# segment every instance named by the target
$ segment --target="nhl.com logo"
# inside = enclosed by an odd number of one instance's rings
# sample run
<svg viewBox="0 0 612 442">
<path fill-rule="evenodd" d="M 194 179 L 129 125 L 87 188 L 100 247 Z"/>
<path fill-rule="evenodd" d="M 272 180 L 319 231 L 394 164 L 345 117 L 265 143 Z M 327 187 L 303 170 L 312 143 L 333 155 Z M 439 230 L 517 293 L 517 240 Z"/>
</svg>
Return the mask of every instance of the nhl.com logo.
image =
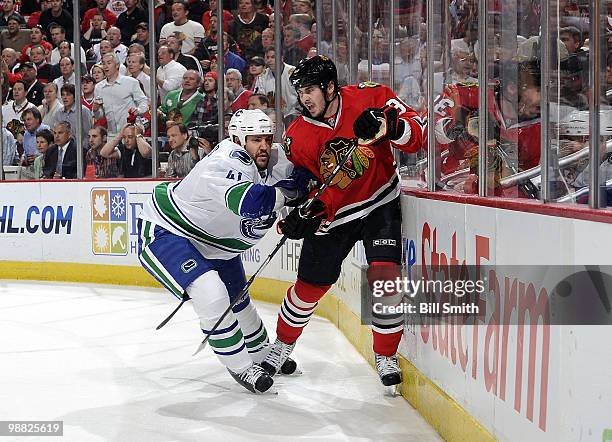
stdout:
<svg viewBox="0 0 612 442">
<path fill-rule="evenodd" d="M 92 251 L 94 255 L 127 255 L 128 249 L 127 193 L 124 188 L 92 188 L 90 202 L 91 210 L 91 229 Z"/>
</svg>

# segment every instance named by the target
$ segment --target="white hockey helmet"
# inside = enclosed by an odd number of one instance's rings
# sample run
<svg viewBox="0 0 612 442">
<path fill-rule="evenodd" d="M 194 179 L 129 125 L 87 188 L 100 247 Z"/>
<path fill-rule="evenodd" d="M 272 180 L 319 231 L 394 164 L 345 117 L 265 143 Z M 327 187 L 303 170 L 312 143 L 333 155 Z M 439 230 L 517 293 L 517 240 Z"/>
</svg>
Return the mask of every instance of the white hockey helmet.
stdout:
<svg viewBox="0 0 612 442">
<path fill-rule="evenodd" d="M 244 146 L 246 142 L 246 136 L 251 135 L 273 135 L 273 124 L 270 118 L 260 109 L 246 110 L 242 109 L 234 113 L 230 121 L 228 129 L 229 137 L 233 141 L 235 136 L 239 139 L 241 146 Z"/>
<path fill-rule="evenodd" d="M 559 136 L 589 136 L 590 124 L 589 111 L 580 111 L 576 110 L 567 115 L 561 122 L 559 125 Z M 601 136 L 612 136 L 612 110 L 608 109 L 603 109 L 600 113 L 600 132 Z"/>
</svg>

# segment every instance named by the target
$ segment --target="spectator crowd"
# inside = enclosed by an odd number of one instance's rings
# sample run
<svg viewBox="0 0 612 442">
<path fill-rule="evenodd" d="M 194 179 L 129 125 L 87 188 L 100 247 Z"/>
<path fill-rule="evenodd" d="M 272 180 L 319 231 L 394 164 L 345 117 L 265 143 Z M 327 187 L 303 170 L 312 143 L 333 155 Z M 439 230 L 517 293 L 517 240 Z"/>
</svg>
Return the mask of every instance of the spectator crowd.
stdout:
<svg viewBox="0 0 612 442">
<path fill-rule="evenodd" d="M 152 172 L 151 119 L 157 118 L 159 140 L 158 153 L 167 177 L 182 177 L 218 143 L 218 113 L 223 112 L 226 123 L 238 109 L 261 109 L 274 119 L 275 95 L 274 66 L 274 16 L 272 6 L 265 0 L 232 0 L 223 2 L 224 30 L 218 31 L 217 0 L 164 0 L 80 1 L 80 29 L 74 29 L 73 0 L 42 0 L 20 1 L 0 0 L 0 47 L 1 55 L 0 77 L 4 154 L 3 165 L 21 166 L 21 177 L 30 179 L 75 178 L 77 174 L 76 150 L 79 138 L 83 147 L 83 173 L 86 178 L 150 177 Z M 297 96 L 287 79 L 298 61 L 314 53 L 315 39 L 311 33 L 314 21 L 313 2 L 300 0 L 282 1 L 283 17 L 281 42 L 286 48 L 282 67 L 283 99 L 280 103 L 284 124 L 290 123 L 298 114 Z M 156 71 L 152 72 L 149 51 L 150 32 L 155 34 Z M 225 78 L 217 78 L 217 61 L 223 55 Z M 148 21 L 150 7 L 154 8 L 155 23 L 151 27 Z M 223 82 L 224 96 L 217 97 L 218 81 Z M 157 94 L 157 109 L 151 109 L 151 94 Z M 217 33 L 223 31 L 223 46 L 218 48 Z M 75 54 L 75 38 L 80 38 L 80 52 Z M 78 105 L 81 113 L 80 134 L 77 129 Z M 80 79 L 81 91 L 75 89 L 77 75 Z M 151 76 L 156 86 L 151 89 Z"/>
</svg>

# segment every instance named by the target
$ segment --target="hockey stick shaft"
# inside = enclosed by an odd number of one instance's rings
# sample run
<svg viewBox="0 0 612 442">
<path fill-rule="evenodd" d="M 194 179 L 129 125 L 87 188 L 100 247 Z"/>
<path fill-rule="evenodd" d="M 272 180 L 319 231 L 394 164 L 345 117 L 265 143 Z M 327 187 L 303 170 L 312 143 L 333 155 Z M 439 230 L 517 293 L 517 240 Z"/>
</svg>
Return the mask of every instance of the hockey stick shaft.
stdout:
<svg viewBox="0 0 612 442">
<path fill-rule="evenodd" d="M 273 258 L 282 247 L 288 238 L 283 235 L 273 250 L 247 282 L 244 287 L 208 333 L 199 346 L 193 354 L 195 355 L 205 348 L 209 339 L 214 333 L 236 304 L 241 301 L 243 297 L 247 294 L 250 287 L 255 279 Z M 304 207 L 304 212 L 307 212 L 314 202 L 320 198 L 322 194 L 349 159 L 357 148 L 359 144 L 357 139 L 354 139 L 353 143 L 347 153 L 339 163 L 335 167 L 331 173 L 315 194 Z"/>
<path fill-rule="evenodd" d="M 191 299 L 188 295 L 184 295 L 180 303 L 167 318 L 162 321 L 156 328 L 156 330 L 159 330 L 167 324 L 183 305 L 183 304 Z"/>
</svg>

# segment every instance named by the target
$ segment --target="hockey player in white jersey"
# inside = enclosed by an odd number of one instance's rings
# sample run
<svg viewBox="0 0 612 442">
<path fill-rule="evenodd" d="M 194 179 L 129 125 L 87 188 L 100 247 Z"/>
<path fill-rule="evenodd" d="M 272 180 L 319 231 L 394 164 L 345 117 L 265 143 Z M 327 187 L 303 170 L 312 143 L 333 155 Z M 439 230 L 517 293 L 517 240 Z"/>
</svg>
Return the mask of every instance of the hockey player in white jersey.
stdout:
<svg viewBox="0 0 612 442">
<path fill-rule="evenodd" d="M 276 211 L 292 200 L 297 200 L 306 195 L 311 175 L 302 169 L 294 169 L 281 148 L 272 145 L 273 126 L 271 120 L 260 110 L 240 110 L 231 118 L 228 138 L 219 143 L 211 153 L 198 163 L 182 181 L 161 183 L 154 190 L 152 199 L 145 204 L 139 220 L 140 262 L 152 275 L 178 298 L 190 297 L 204 333 L 208 333 L 246 283 L 240 254 L 257 243 L 276 220 Z M 269 350 L 267 332 L 248 295 L 245 300 L 238 303 L 211 336 L 209 342 L 212 349 L 236 381 L 253 393 L 263 393 L 271 387 L 273 380 L 259 365 Z M 291 360 L 284 370 L 288 373 L 295 370 L 295 363 Z"/>
</svg>

